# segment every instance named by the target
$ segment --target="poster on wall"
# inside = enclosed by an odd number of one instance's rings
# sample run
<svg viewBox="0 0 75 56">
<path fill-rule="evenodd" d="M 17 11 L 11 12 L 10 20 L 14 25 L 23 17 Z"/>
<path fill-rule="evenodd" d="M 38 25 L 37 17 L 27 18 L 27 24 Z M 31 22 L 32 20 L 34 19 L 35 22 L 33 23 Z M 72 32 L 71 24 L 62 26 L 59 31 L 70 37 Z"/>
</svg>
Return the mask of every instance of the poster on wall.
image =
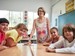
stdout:
<svg viewBox="0 0 75 56">
<path fill-rule="evenodd" d="M 27 11 L 24 11 L 24 23 L 27 27 Z"/>
</svg>

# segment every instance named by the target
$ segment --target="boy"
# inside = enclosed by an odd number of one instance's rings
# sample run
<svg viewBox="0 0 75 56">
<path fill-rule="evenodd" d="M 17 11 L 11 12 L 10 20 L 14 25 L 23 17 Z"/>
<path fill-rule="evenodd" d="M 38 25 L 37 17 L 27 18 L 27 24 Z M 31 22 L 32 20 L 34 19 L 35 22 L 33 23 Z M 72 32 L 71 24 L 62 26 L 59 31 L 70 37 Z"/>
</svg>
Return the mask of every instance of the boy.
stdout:
<svg viewBox="0 0 75 56">
<path fill-rule="evenodd" d="M 8 29 L 9 21 L 5 18 L 0 18 L 0 50 L 2 50 L 7 48 L 9 47 L 4 46 L 6 42 L 5 39 L 5 33 Z"/>
</svg>

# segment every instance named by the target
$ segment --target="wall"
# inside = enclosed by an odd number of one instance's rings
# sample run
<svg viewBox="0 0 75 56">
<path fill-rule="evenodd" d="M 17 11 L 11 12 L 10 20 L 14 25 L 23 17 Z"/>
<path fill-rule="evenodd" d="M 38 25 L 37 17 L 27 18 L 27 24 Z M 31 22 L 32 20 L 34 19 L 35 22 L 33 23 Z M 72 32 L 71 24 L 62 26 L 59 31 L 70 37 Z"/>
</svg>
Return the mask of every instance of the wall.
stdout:
<svg viewBox="0 0 75 56">
<path fill-rule="evenodd" d="M 53 4 L 52 10 L 52 14 L 51 18 L 52 20 L 51 27 L 55 27 L 53 26 L 57 27 L 59 27 L 57 26 L 59 25 L 55 26 L 55 19 L 58 19 L 58 16 L 65 13 L 65 2 L 69 0 L 59 0 L 59 2 L 57 2 L 54 6 Z"/>
<path fill-rule="evenodd" d="M 75 8 L 75 0 L 74 1 L 74 10 Z"/>
<path fill-rule="evenodd" d="M 50 11 L 51 7 L 50 2 L 51 4 L 51 0 L 0 0 L 0 10 L 4 10 L 17 11 L 26 11 L 24 10 L 29 11 L 31 11 L 36 12 L 39 7 L 44 7 L 47 13 L 49 13 L 50 16 Z"/>
<path fill-rule="evenodd" d="M 58 22 L 59 24 L 58 25 L 59 35 L 62 35 L 62 30 L 64 26 L 65 25 L 69 23 L 71 23 L 75 25 L 75 10 L 74 9 L 73 11 L 63 14 L 59 16 L 58 17 Z"/>
<path fill-rule="evenodd" d="M 51 0 L 51 5 L 52 7 L 55 3 L 56 5 L 56 2 L 60 1 L 58 0 Z"/>
</svg>

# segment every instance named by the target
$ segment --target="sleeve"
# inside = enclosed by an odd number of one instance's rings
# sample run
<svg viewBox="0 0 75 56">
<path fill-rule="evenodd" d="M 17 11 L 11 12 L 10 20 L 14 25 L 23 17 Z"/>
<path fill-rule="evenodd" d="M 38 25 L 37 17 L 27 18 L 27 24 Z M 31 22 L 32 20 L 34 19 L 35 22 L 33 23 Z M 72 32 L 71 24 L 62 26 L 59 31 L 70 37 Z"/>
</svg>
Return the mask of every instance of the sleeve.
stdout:
<svg viewBox="0 0 75 56">
<path fill-rule="evenodd" d="M 6 34 L 10 35 L 6 38 L 10 38 L 9 37 L 13 39 L 14 41 L 16 36 L 17 36 L 16 32 L 12 31 L 11 31 Z"/>
<path fill-rule="evenodd" d="M 59 53 L 75 53 L 75 42 L 74 45 L 71 47 L 64 48 L 60 49 L 56 49 L 56 52 Z"/>
<path fill-rule="evenodd" d="M 3 33 L 3 40 L 5 40 L 5 33 Z"/>
<path fill-rule="evenodd" d="M 59 48 L 63 46 L 63 43 L 64 39 L 62 39 L 60 40 L 55 43 L 50 45 L 49 47 L 52 48 Z"/>
</svg>

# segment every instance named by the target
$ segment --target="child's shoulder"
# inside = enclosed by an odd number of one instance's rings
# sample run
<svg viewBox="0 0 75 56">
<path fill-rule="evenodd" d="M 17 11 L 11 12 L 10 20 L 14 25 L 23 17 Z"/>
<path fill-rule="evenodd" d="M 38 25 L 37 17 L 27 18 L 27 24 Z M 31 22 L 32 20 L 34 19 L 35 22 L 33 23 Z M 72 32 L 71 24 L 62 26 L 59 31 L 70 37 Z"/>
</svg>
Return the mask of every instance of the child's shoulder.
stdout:
<svg viewBox="0 0 75 56">
<path fill-rule="evenodd" d="M 63 38 L 63 36 L 59 36 L 59 38 Z"/>
<path fill-rule="evenodd" d="M 59 40 L 63 39 L 63 36 L 59 36 Z"/>
<path fill-rule="evenodd" d="M 10 30 L 9 30 L 5 33 L 9 33 L 12 32 L 12 33 L 17 31 L 14 29 Z"/>
</svg>

